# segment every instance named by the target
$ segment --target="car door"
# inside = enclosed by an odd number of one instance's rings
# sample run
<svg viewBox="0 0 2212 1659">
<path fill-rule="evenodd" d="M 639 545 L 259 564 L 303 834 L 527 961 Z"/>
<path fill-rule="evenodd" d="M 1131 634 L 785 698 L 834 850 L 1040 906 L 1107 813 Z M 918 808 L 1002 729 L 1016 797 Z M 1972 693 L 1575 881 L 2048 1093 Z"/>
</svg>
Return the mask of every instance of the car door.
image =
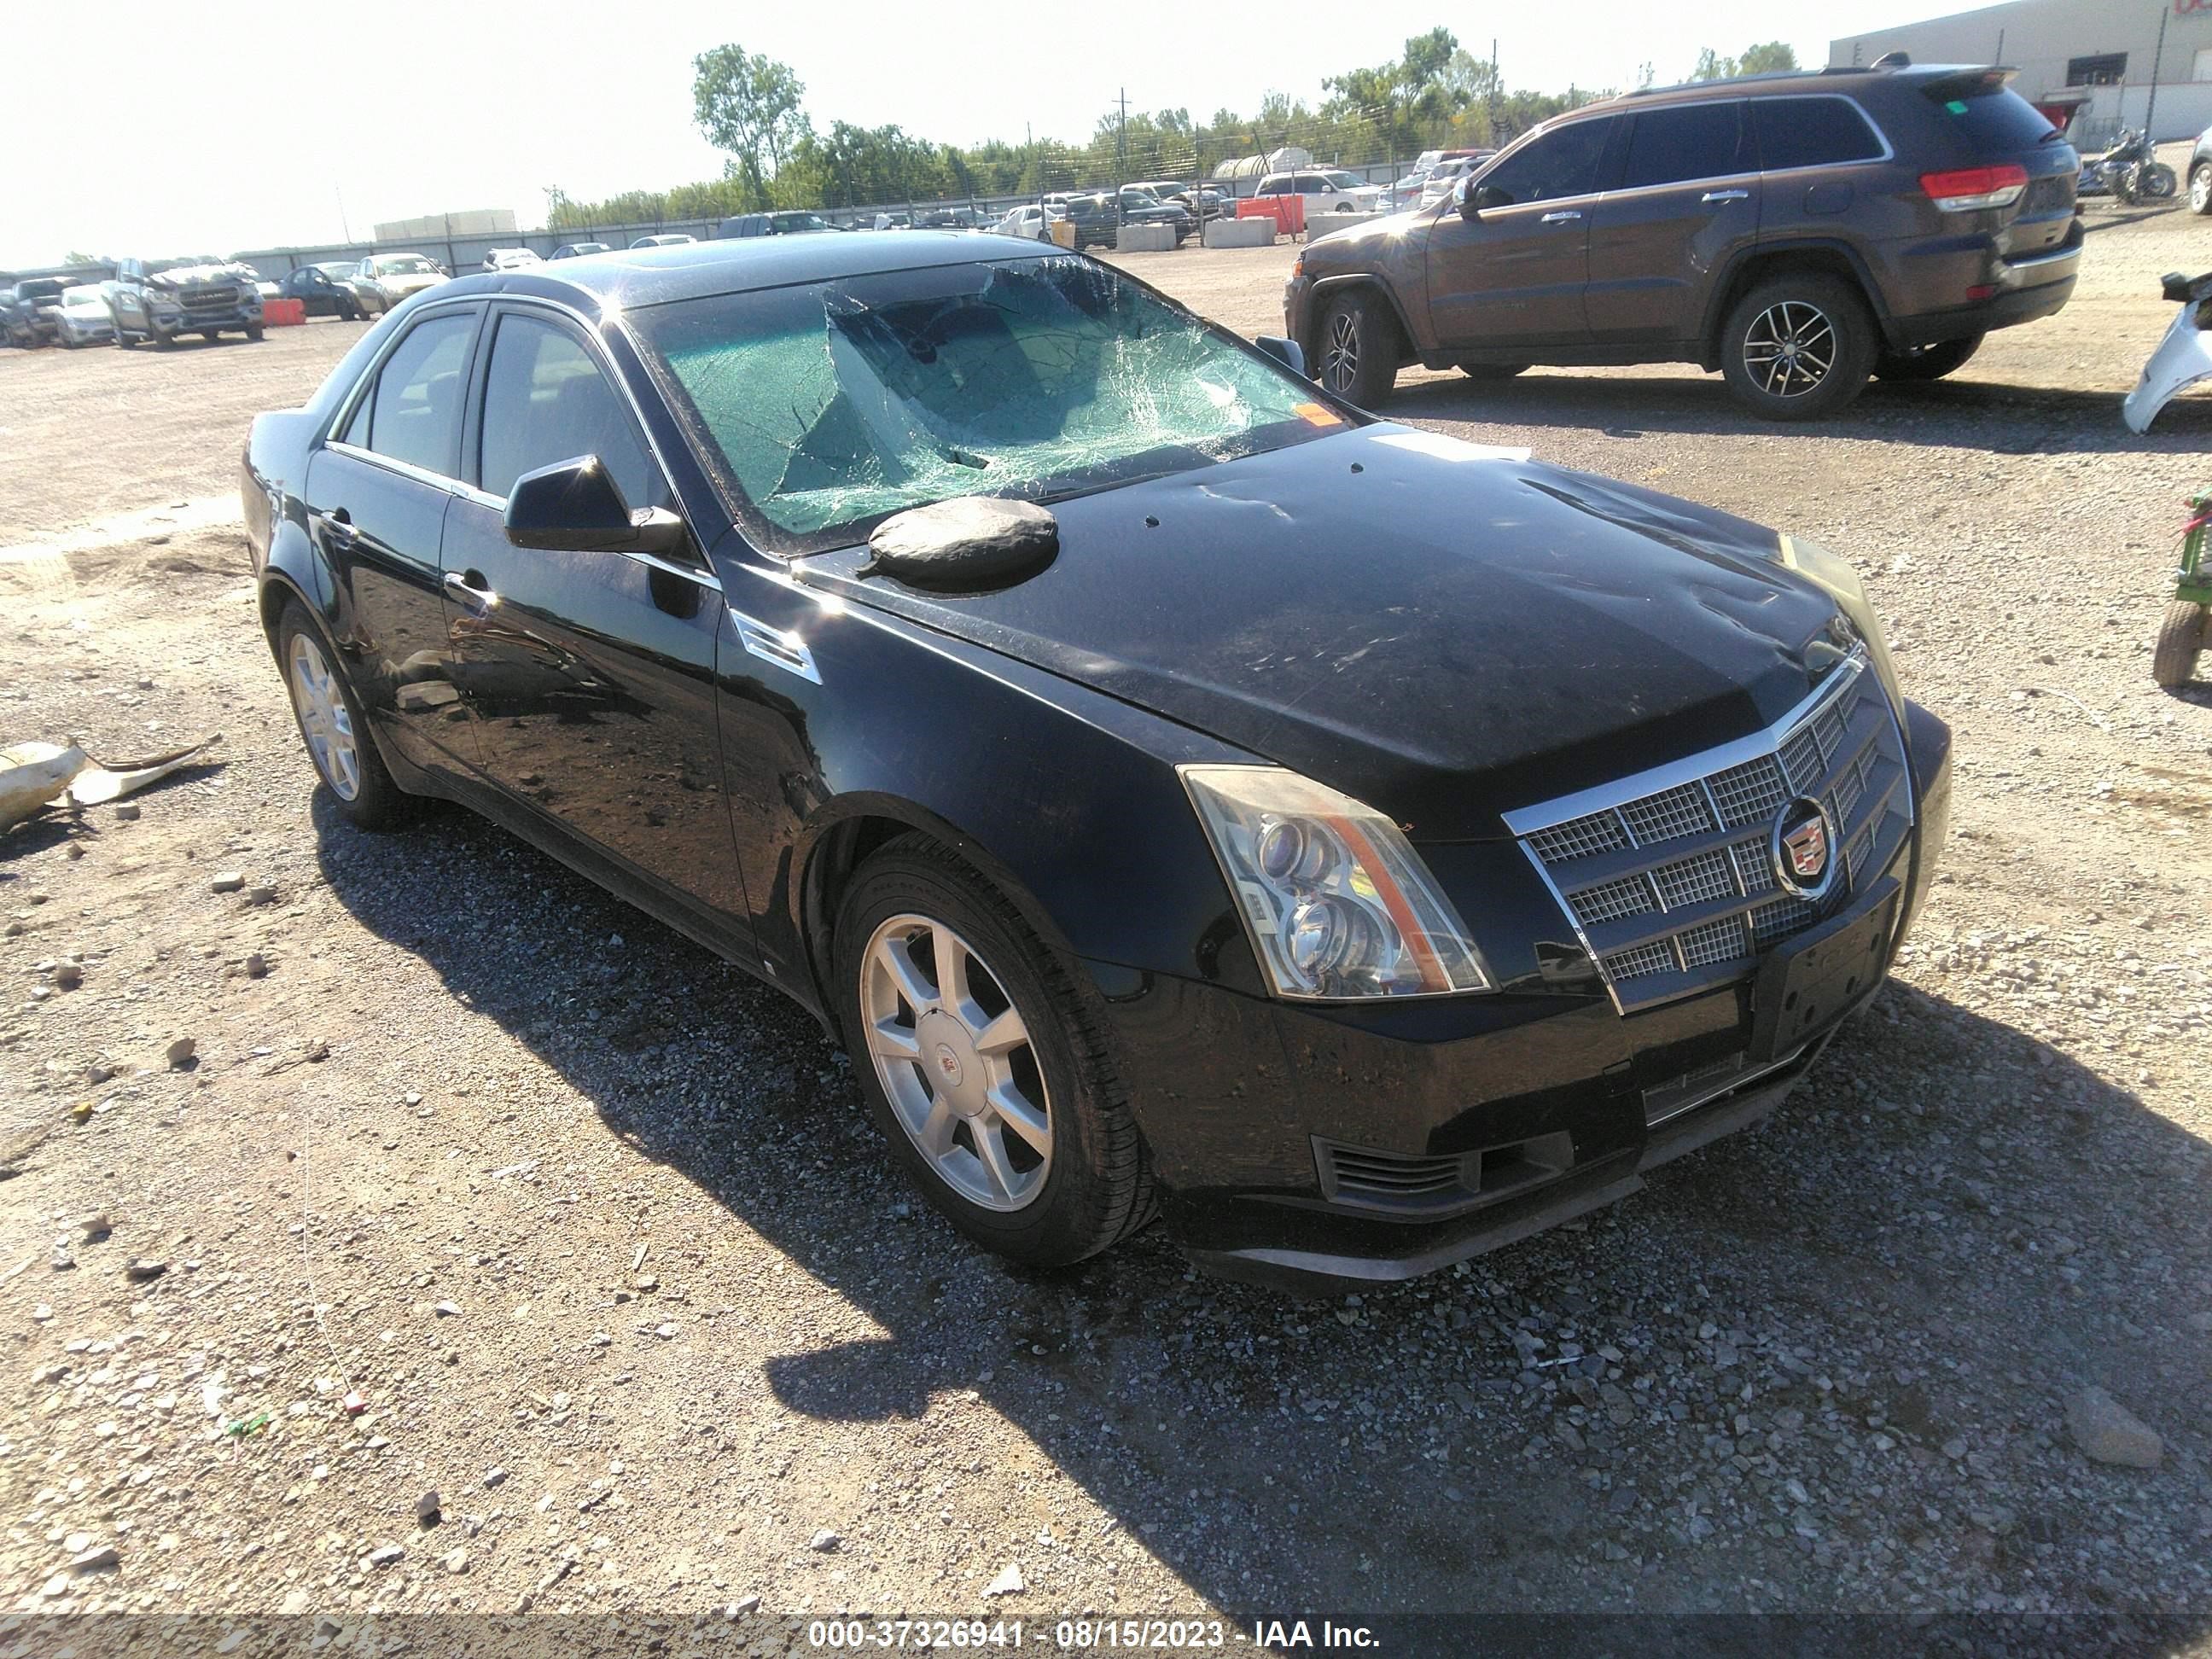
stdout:
<svg viewBox="0 0 2212 1659">
<path fill-rule="evenodd" d="M 1584 306 L 1594 340 L 1599 343 L 1638 345 L 1692 341 L 1700 331 L 1711 284 L 1735 253 L 1757 241 L 1762 191 L 1747 100 L 1724 99 L 1641 109 L 1625 118 L 1629 129 L 1619 182 L 1589 209 L 1589 276 Z"/>
<path fill-rule="evenodd" d="M 1584 307 L 1590 213 L 1605 181 L 1622 123 L 1620 117 L 1603 117 L 1571 122 L 1535 137 L 1460 187 L 1484 191 L 1483 206 L 1471 217 L 1453 205 L 1438 210 L 1426 245 L 1428 310 L 1439 346 L 1502 349 L 1586 345 L 1590 337 Z"/>
<path fill-rule="evenodd" d="M 606 359 L 580 328 L 552 309 L 507 302 L 496 308 L 471 402 L 475 487 L 453 506 L 445 526 L 442 578 L 452 605 L 459 675 L 475 721 L 483 771 L 495 785 L 637 871 L 726 916 L 745 914 L 721 788 L 713 685 L 722 605 L 720 585 L 697 550 L 672 558 L 611 549 L 561 551 L 514 547 L 504 532 L 505 497 L 522 473 L 583 455 L 597 455 L 634 508 L 675 505 L 662 471 Z"/>
<path fill-rule="evenodd" d="M 357 693 L 391 745 L 417 765 L 446 768 L 474 763 L 474 740 L 455 687 L 439 561 L 445 516 L 458 489 L 464 398 L 483 307 L 465 304 L 425 313 L 396 339 L 342 404 L 327 440 L 309 461 L 306 488 L 309 526 L 347 599 L 344 635 L 338 642 Z"/>
</svg>

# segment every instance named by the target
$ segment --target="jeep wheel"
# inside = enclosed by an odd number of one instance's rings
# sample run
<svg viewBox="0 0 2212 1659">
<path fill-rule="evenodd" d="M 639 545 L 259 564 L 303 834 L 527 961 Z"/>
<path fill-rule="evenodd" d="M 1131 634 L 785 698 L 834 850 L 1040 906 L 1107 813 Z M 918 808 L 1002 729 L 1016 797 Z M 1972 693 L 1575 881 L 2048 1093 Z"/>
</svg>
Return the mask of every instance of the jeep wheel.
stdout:
<svg viewBox="0 0 2212 1659">
<path fill-rule="evenodd" d="M 1330 301 L 1321 319 L 1318 380 L 1326 389 L 1363 408 L 1378 405 L 1389 396 L 1395 383 L 1401 346 L 1396 322 L 1385 304 L 1370 290 L 1356 290 Z"/>
<path fill-rule="evenodd" d="M 2199 162 L 2191 172 L 2189 187 L 2189 202 L 2193 211 L 2200 216 L 2212 215 L 2212 161 Z"/>
<path fill-rule="evenodd" d="M 1883 380 L 1895 381 L 1931 381 L 1949 374 L 1974 356 L 1985 337 L 1978 335 L 1907 349 L 1900 352 L 1881 351 L 1875 359 L 1875 374 Z"/>
<path fill-rule="evenodd" d="M 249 342 L 258 343 L 264 337 L 264 330 L 263 325 L 249 325 L 244 331 L 246 337 Z"/>
<path fill-rule="evenodd" d="M 1737 400 L 1765 419 L 1782 420 L 1815 419 L 1838 411 L 1862 392 L 1875 362 L 1876 343 L 1873 318 L 1854 287 L 1834 276 L 1807 272 L 1778 276 L 1758 284 L 1738 302 L 1724 326 L 1721 356 L 1723 372 Z"/>
</svg>

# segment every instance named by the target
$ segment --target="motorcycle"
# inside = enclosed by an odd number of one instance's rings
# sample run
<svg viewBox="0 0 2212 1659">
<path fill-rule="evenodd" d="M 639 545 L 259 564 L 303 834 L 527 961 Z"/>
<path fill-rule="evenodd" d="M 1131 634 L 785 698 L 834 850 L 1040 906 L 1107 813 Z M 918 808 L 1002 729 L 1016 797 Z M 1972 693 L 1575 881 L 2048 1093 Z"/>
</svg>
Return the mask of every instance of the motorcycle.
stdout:
<svg viewBox="0 0 2212 1659">
<path fill-rule="evenodd" d="M 2173 197 L 2179 185 L 2174 168 L 2157 161 L 2146 131 L 2124 128 L 2113 143 L 2101 156 L 2084 160 L 2076 195 L 2109 191 L 2122 205 L 2133 205 L 2138 199 L 2166 199 Z"/>
<path fill-rule="evenodd" d="M 2179 273 L 2167 273 L 2161 280 L 2162 297 L 2181 307 L 2142 371 L 2137 386 L 2123 404 L 2124 422 L 2132 432 L 2144 433 L 2173 396 L 2212 375 L 2212 271 L 2192 279 Z"/>
</svg>

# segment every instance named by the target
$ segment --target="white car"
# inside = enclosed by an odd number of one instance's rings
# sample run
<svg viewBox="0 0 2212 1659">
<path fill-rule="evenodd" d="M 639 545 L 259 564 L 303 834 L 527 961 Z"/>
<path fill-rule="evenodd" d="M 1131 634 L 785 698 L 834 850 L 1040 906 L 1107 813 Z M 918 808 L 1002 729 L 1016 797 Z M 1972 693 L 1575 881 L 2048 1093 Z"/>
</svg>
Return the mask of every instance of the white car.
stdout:
<svg viewBox="0 0 2212 1659">
<path fill-rule="evenodd" d="M 1307 220 L 1337 212 L 1371 213 L 1381 209 L 1383 193 L 1382 187 L 1370 185 L 1357 175 L 1338 169 L 1315 169 L 1271 174 L 1263 178 L 1255 193 L 1258 197 L 1297 195 L 1304 198 Z"/>
<path fill-rule="evenodd" d="M 1419 204 L 1423 209 L 1436 207 L 1452 196 L 1461 180 L 1488 161 L 1493 152 L 1486 152 L 1480 155 L 1454 159 L 1440 162 L 1423 183 Z"/>
<path fill-rule="evenodd" d="M 70 287 L 63 290 L 58 320 L 58 339 L 62 345 L 72 348 L 114 339 L 113 322 L 102 287 L 95 285 Z"/>
<path fill-rule="evenodd" d="M 1014 207 L 991 226 L 990 229 L 995 234 L 1041 240 L 1049 240 L 1049 226 L 1052 222 L 1066 216 L 1055 209 L 1026 203 Z"/>
<path fill-rule="evenodd" d="M 486 254 L 482 269 L 488 272 L 532 268 L 544 264 L 544 258 L 528 247 L 494 248 Z"/>
<path fill-rule="evenodd" d="M 636 239 L 629 246 L 634 250 L 691 244 L 696 242 L 696 238 L 688 234 L 659 234 Z"/>
<path fill-rule="evenodd" d="M 372 255 L 362 259 L 356 267 L 356 280 L 373 294 L 381 309 L 388 310 L 418 291 L 448 281 L 446 272 L 425 256 L 411 253 Z"/>
</svg>

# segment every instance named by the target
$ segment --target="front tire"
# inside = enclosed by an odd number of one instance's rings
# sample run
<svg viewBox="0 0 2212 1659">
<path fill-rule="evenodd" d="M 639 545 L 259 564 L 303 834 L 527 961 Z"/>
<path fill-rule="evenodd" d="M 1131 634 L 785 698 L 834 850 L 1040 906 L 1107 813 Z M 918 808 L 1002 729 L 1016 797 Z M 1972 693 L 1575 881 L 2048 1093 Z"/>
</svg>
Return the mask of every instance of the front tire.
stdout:
<svg viewBox="0 0 2212 1659">
<path fill-rule="evenodd" d="M 1756 285 L 1735 306 L 1723 331 L 1721 364 L 1730 389 L 1741 404 L 1767 420 L 1784 421 L 1817 419 L 1838 412 L 1863 391 L 1874 366 L 1877 347 L 1874 319 L 1855 287 L 1837 277 L 1815 272 L 1776 276 Z"/>
<path fill-rule="evenodd" d="M 411 815 L 411 801 L 388 771 L 371 735 L 365 714 L 326 639 L 297 600 L 288 603 L 281 617 L 276 637 L 278 660 L 302 738 L 321 781 L 329 789 L 341 812 L 358 828 L 374 831 L 395 827 Z"/>
<path fill-rule="evenodd" d="M 256 324 L 245 327 L 244 333 L 246 340 L 251 343 L 258 343 L 264 338 L 264 330 L 262 325 Z"/>
<path fill-rule="evenodd" d="M 2168 604 L 2155 645 L 2153 667 L 2155 684 L 2170 690 L 2186 684 L 2194 678 L 2197 660 L 2204 643 L 2209 613 L 2206 606 L 2177 599 Z"/>
<path fill-rule="evenodd" d="M 1900 352 L 1881 352 L 1876 357 L 1875 374 L 1887 381 L 1931 381 L 1949 374 L 1974 356 L 1985 337 L 1976 335 L 1905 349 Z"/>
<path fill-rule="evenodd" d="M 1329 391 L 1363 408 L 1377 406 L 1388 398 L 1395 385 L 1401 345 L 1398 326 L 1387 305 L 1370 289 L 1357 289 L 1333 300 L 1324 310 L 1320 324 L 1317 381 Z"/>
<path fill-rule="evenodd" d="M 839 1015 L 863 1097 L 885 1139 L 930 1200 L 963 1234 L 998 1253 L 1036 1267 L 1065 1267 L 1100 1252 L 1139 1229 L 1152 1213 L 1151 1183 L 1133 1118 L 1112 1066 L 1103 1026 L 1067 968 L 992 886 L 936 841 L 915 834 L 885 845 L 855 872 L 838 908 L 834 946 Z"/>
<path fill-rule="evenodd" d="M 2212 216 L 2212 161 L 2202 161 L 2194 166 L 2190 174 L 2189 201 L 2192 211 L 2200 216 Z"/>
<path fill-rule="evenodd" d="M 2178 182 L 2173 168 L 2161 162 L 2152 162 L 2144 167 L 2139 177 L 2139 189 L 2141 195 L 2148 199 L 2170 199 L 2176 192 Z"/>
</svg>

